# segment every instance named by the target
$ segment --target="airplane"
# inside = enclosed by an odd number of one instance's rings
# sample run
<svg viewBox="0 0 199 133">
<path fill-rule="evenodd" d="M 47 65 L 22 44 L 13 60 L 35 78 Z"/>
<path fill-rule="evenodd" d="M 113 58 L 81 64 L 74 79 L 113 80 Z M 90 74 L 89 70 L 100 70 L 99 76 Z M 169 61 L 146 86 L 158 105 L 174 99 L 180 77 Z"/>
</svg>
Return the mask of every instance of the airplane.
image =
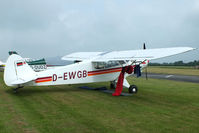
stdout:
<svg viewBox="0 0 199 133">
<path fill-rule="evenodd" d="M 152 60 L 170 56 L 190 51 L 196 49 L 191 47 L 172 47 L 168 48 L 147 49 L 133 50 L 122 51 L 102 52 L 78 52 L 67 55 L 61 58 L 64 60 L 75 61 L 75 63 L 70 65 L 54 67 L 54 68 L 38 72 L 33 71 L 24 59 L 20 56 L 16 54 L 10 55 L 7 60 L 4 73 L 4 81 L 7 86 L 14 87 L 13 90 L 16 94 L 19 88 L 26 86 L 45 86 L 58 85 L 87 83 L 102 82 L 111 82 L 111 87 L 116 88 L 116 92 L 112 95 L 116 96 L 120 95 L 123 87 L 127 87 L 130 93 L 137 93 L 138 89 L 136 85 L 130 85 L 125 78 L 131 75 L 137 75 L 138 78 L 141 74 L 141 71 L 147 66 L 150 60 Z"/>
<path fill-rule="evenodd" d="M 36 72 L 42 71 L 47 69 L 47 64 L 44 58 L 40 59 L 34 59 L 28 58 L 24 58 L 25 62 Z M 9 51 L 9 53 L 8 51 L 9 55 L 15 54 L 19 54 L 15 51 Z"/>
<path fill-rule="evenodd" d="M 0 62 L 0 71 L 3 71 L 5 66 L 5 63 L 1 61 Z"/>
</svg>

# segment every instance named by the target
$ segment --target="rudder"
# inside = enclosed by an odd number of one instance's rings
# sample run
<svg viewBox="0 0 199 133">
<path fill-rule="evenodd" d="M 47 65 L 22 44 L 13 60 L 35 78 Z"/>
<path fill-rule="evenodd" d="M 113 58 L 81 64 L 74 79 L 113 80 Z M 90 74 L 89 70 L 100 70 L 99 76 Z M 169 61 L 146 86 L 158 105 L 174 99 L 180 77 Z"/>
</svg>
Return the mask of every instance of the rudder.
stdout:
<svg viewBox="0 0 199 133">
<path fill-rule="evenodd" d="M 35 73 L 29 65 L 28 65 L 22 57 L 16 54 L 11 54 L 13 55 L 9 56 L 8 60 L 7 60 L 4 72 L 4 81 L 7 86 L 16 86 L 22 84 L 23 84 L 32 80 L 36 79 L 36 71 Z"/>
</svg>

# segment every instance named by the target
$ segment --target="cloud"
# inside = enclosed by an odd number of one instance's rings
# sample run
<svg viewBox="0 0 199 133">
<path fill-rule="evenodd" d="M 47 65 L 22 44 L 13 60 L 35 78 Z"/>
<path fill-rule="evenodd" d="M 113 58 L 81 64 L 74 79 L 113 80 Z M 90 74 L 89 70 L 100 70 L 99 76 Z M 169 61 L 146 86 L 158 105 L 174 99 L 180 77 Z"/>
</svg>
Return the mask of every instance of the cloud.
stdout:
<svg viewBox="0 0 199 133">
<path fill-rule="evenodd" d="M 149 1 L 145 1 L 125 0 L 127 1 L 113 0 L 96 1 L 88 0 L 84 1 L 78 0 L 71 1 L 67 0 L 60 0 L 56 1 L 48 0 L 19 0 L 8 0 L 4 1 L 0 1 L 0 43 L 1 47 L 0 52 L 0 58 L 7 59 L 7 50 L 14 49 L 20 52 L 23 56 L 36 58 L 63 55 L 73 52 L 82 51 L 107 51 L 116 50 L 137 49 L 142 47 L 142 43 L 146 42 L 148 48 L 180 46 L 185 46 L 198 47 L 199 39 L 197 36 L 199 32 L 198 26 L 199 22 L 198 16 L 199 14 L 199 5 L 197 0 L 192 0 L 188 1 L 184 0 L 178 0 L 174 1 L 170 0 L 166 1 L 161 1 L 155 0 Z M 194 59 L 199 58 L 199 55 L 195 54 Z"/>
</svg>

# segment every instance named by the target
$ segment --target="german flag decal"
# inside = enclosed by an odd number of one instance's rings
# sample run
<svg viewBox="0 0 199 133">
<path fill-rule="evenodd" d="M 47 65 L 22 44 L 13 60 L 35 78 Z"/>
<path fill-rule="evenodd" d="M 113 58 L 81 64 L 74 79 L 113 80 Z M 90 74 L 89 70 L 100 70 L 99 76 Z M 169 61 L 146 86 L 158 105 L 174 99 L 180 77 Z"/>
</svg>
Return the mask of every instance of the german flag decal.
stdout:
<svg viewBox="0 0 199 133">
<path fill-rule="evenodd" d="M 48 82 L 52 81 L 52 76 L 47 77 L 37 78 L 35 81 L 35 83 Z"/>
<path fill-rule="evenodd" d="M 24 66 L 22 65 L 27 63 L 26 62 L 19 62 L 18 61 L 17 66 Z"/>
</svg>

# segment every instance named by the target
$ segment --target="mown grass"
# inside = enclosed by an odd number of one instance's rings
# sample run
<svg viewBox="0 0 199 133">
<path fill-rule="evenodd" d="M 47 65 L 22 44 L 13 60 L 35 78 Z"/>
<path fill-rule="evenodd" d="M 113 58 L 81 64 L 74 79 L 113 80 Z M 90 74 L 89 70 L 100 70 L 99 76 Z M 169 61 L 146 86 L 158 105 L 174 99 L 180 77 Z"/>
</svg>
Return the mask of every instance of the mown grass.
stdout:
<svg viewBox="0 0 199 133">
<path fill-rule="evenodd" d="M 171 74 L 186 75 L 190 75 L 199 76 L 199 69 L 195 69 L 191 67 L 171 66 L 150 66 L 147 68 L 149 73 L 154 73 L 167 74 Z"/>
<path fill-rule="evenodd" d="M 11 88 L 5 86 L 2 80 L 2 74 L 1 72 L 0 77 L 0 133 L 73 133 L 127 133 L 134 132 L 149 133 L 153 132 L 158 133 L 177 132 L 181 133 L 184 132 L 199 133 L 199 84 L 178 82 L 165 80 L 149 79 L 149 80 L 129 78 L 128 80 L 132 83 L 134 82 L 139 88 L 138 94 L 131 96 L 126 96 L 114 97 L 109 94 L 96 91 L 82 90 L 77 87 L 82 85 L 73 85 L 41 87 L 28 87 L 22 88 L 18 94 L 13 94 Z M 108 87 L 110 83 L 97 83 L 93 84 L 88 84 L 88 86 L 96 86 L 94 87 L 104 86 Z"/>
</svg>

